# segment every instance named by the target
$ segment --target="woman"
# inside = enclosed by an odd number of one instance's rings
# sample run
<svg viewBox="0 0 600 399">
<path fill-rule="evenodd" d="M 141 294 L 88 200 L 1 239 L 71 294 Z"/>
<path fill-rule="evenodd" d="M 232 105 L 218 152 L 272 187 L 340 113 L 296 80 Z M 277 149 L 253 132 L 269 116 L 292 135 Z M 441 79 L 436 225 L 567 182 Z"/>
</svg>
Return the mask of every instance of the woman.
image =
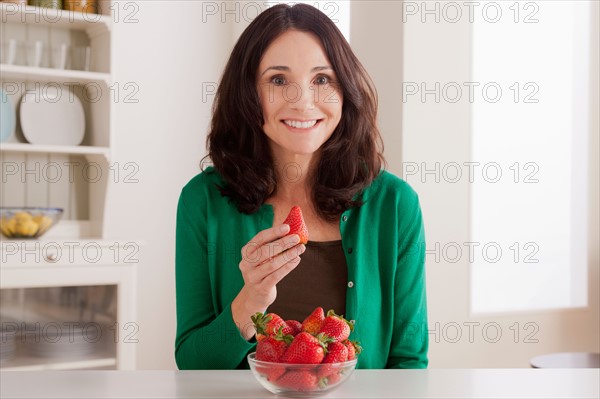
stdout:
<svg viewBox="0 0 600 399">
<path fill-rule="evenodd" d="M 241 35 L 226 66 L 213 106 L 213 120 L 207 140 L 208 155 L 214 164 L 192 179 L 183 189 L 178 203 L 176 250 L 177 316 L 176 359 L 179 369 L 224 369 L 247 368 L 246 355 L 256 348 L 250 316 L 257 312 L 273 311 L 286 319 L 303 319 L 316 307 L 332 308 L 356 324 L 351 338 L 360 341 L 364 349 L 357 364 L 361 368 L 423 368 L 427 366 L 427 324 L 424 267 L 424 232 L 418 197 L 408 184 L 382 169 L 380 137 L 376 124 L 376 92 L 364 69 L 333 22 L 315 8 L 301 3 L 292 7 L 282 4 L 262 12 Z M 310 242 L 304 246 L 283 222 L 293 205 L 300 205 L 310 234 Z"/>
</svg>

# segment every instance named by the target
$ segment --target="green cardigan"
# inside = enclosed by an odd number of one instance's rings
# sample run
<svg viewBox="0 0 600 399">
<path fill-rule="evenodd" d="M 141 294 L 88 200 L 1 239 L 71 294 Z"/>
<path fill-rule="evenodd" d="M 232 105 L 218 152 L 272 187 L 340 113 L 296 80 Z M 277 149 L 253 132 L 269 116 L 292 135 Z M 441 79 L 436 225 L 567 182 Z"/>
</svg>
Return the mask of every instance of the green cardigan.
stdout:
<svg viewBox="0 0 600 399">
<path fill-rule="evenodd" d="M 428 339 L 424 265 L 425 245 L 423 222 L 417 194 L 406 182 L 383 170 L 374 181 L 363 193 L 363 206 L 344 211 L 340 220 L 340 230 L 348 267 L 348 280 L 345 318 L 355 321 L 355 329 L 350 338 L 359 341 L 363 347 L 357 368 L 427 368 Z M 195 177 L 182 189 L 177 210 L 176 245 L 176 282 L 177 328 L 175 344 L 175 357 L 179 369 L 226 369 L 247 368 L 246 355 L 255 349 L 255 342 L 249 342 L 243 338 L 232 318 L 230 305 L 243 286 L 243 279 L 239 267 L 242 247 L 258 232 L 273 225 L 273 207 L 265 203 L 255 215 L 242 214 L 226 197 L 222 197 L 214 184 L 223 184 L 222 178 L 211 166 Z"/>
</svg>

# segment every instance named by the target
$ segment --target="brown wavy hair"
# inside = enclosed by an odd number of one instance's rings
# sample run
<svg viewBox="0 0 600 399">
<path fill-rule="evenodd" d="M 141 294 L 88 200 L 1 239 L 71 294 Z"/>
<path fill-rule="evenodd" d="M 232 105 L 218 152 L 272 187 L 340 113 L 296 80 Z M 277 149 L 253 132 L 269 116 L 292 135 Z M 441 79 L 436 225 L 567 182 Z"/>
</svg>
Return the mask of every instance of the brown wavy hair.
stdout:
<svg viewBox="0 0 600 399">
<path fill-rule="evenodd" d="M 229 197 L 241 212 L 249 214 L 256 212 L 277 189 L 276 174 L 268 139 L 263 130 L 263 115 L 256 84 L 257 70 L 262 57 L 270 44 L 283 33 L 291 29 L 315 34 L 321 40 L 328 58 L 336 75 L 343 97 L 341 120 L 331 136 L 321 147 L 321 155 L 312 182 L 312 201 L 320 217 L 329 221 L 336 220 L 346 209 L 362 205 L 362 192 L 380 172 L 385 162 L 382 154 L 383 145 L 377 125 L 377 95 L 375 87 L 368 74 L 337 27 L 326 15 L 316 8 L 305 4 L 288 5 L 278 4 L 259 14 L 240 36 L 225 67 L 212 108 L 213 116 L 207 140 L 208 158 L 227 184 L 218 187 L 222 195 Z"/>
</svg>

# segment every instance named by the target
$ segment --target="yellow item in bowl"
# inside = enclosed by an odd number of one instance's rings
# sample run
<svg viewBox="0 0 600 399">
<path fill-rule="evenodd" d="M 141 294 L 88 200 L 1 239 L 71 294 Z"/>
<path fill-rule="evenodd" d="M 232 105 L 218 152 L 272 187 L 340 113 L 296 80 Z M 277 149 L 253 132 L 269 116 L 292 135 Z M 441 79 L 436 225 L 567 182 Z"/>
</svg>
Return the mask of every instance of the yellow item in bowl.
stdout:
<svg viewBox="0 0 600 399">
<path fill-rule="evenodd" d="M 59 208 L 1 208 L 0 228 L 1 234 L 8 238 L 35 238 L 39 237 L 60 220 L 63 210 Z"/>
</svg>

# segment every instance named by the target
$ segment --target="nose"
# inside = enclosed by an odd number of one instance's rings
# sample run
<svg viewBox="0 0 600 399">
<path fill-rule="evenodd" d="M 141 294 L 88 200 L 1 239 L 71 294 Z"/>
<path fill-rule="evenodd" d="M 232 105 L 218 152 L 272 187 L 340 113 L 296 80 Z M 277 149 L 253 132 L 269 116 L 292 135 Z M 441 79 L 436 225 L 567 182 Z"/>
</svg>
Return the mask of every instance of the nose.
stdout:
<svg viewBox="0 0 600 399">
<path fill-rule="evenodd" d="M 314 109 L 315 107 L 315 93 L 311 84 L 295 84 L 295 94 L 291 88 L 289 91 L 290 95 L 288 96 L 291 108 L 298 111 L 303 112 Z"/>
</svg>

